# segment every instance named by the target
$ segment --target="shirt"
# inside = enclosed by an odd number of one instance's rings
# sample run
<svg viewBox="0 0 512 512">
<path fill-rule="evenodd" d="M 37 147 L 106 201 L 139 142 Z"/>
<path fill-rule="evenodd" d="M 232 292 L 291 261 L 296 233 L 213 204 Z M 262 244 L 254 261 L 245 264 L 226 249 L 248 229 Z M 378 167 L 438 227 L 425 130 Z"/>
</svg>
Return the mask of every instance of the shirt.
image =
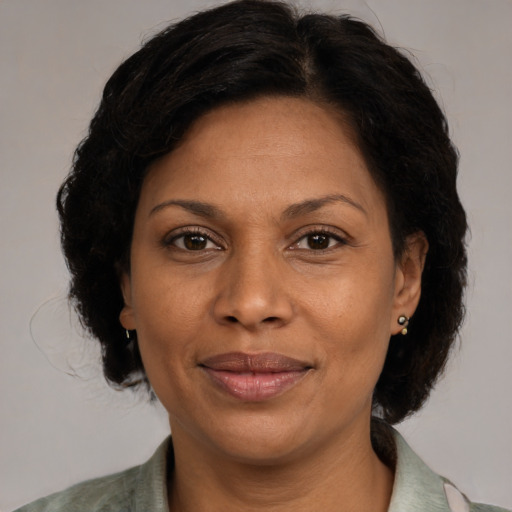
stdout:
<svg viewBox="0 0 512 512">
<path fill-rule="evenodd" d="M 168 512 L 167 493 L 167 461 L 173 464 L 172 444 L 170 436 L 158 448 L 150 459 L 145 463 L 122 472 L 104 477 L 86 481 L 61 492 L 56 493 L 19 508 L 14 512 Z M 447 479 L 436 474 L 418 457 L 396 430 L 391 429 L 394 442 L 395 478 L 391 500 L 388 512 L 512 512 L 495 506 L 472 503 Z"/>
</svg>

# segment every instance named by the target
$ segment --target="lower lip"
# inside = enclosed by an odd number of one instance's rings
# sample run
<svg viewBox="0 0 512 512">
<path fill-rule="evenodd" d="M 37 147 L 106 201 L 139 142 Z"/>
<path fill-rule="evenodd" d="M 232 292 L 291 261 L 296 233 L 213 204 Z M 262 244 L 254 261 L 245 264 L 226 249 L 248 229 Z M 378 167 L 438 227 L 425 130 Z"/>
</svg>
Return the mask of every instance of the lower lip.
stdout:
<svg viewBox="0 0 512 512">
<path fill-rule="evenodd" d="M 306 369 L 273 373 L 239 373 L 230 371 L 216 370 L 206 367 L 202 367 L 217 386 L 239 400 L 256 402 L 270 399 L 279 396 L 300 382 L 308 372 Z"/>
</svg>

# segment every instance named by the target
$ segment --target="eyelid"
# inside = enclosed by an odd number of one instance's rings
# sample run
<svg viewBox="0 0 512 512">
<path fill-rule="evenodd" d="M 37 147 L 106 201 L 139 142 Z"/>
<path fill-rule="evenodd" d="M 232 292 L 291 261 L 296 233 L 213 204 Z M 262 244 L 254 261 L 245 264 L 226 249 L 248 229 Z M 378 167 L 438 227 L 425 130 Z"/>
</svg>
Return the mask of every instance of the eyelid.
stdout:
<svg viewBox="0 0 512 512">
<path fill-rule="evenodd" d="M 209 229 L 199 226 L 182 226 L 184 227 L 175 228 L 164 236 L 162 243 L 165 247 L 173 247 L 178 249 L 182 249 L 174 244 L 174 241 L 186 235 L 202 235 L 217 246 L 217 250 L 221 250 L 225 249 L 224 245 L 220 238 Z M 208 251 L 213 249 L 204 249 Z"/>
<path fill-rule="evenodd" d="M 307 250 L 313 252 L 321 253 L 333 249 L 339 245 L 345 245 L 350 243 L 351 237 L 340 229 L 332 226 L 320 225 L 306 226 L 298 230 L 293 236 L 294 241 L 288 248 L 292 250 Z M 188 235 L 202 235 L 216 245 L 218 250 L 226 250 L 225 242 L 217 235 L 209 229 L 201 226 L 182 226 L 174 229 L 166 234 L 162 240 L 162 244 L 166 247 L 170 246 L 180 249 L 173 242 L 179 238 Z M 325 249 L 320 249 L 316 250 L 310 249 L 299 249 L 295 247 L 300 241 L 306 237 L 315 234 L 322 234 L 338 241 L 336 246 Z"/>
<path fill-rule="evenodd" d="M 328 251 L 333 249 L 339 245 L 346 245 L 350 243 L 351 237 L 343 231 L 336 227 L 321 225 L 306 226 L 294 234 L 295 241 L 289 246 L 290 249 L 295 250 L 307 250 L 313 252 L 320 253 Z M 315 234 L 321 234 L 332 238 L 338 241 L 339 244 L 333 247 L 329 247 L 325 249 L 300 249 L 295 247 L 302 240 L 308 236 L 314 235 Z"/>
</svg>

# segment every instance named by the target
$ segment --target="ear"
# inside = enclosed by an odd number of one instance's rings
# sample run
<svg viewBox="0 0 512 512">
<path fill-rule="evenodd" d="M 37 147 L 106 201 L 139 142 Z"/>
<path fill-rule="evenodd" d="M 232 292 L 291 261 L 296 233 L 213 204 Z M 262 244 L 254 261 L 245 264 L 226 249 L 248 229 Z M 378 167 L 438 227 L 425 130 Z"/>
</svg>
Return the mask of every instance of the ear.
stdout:
<svg viewBox="0 0 512 512">
<path fill-rule="evenodd" d="M 125 272 L 122 272 L 120 280 L 120 286 L 124 301 L 124 306 L 120 313 L 119 318 L 121 324 L 124 328 L 128 330 L 132 330 L 136 329 L 136 325 L 135 321 L 134 310 L 132 305 L 132 301 L 131 280 L 129 274 Z"/>
<path fill-rule="evenodd" d="M 397 321 L 399 316 L 404 315 L 408 317 L 412 317 L 416 309 L 420 299 L 421 293 L 421 279 L 429 246 L 427 238 L 423 232 L 417 232 L 407 237 L 404 250 L 402 255 L 397 263 L 395 278 L 395 287 L 393 309 L 390 328 L 392 334 L 397 334 L 401 331 L 402 327 Z"/>
</svg>

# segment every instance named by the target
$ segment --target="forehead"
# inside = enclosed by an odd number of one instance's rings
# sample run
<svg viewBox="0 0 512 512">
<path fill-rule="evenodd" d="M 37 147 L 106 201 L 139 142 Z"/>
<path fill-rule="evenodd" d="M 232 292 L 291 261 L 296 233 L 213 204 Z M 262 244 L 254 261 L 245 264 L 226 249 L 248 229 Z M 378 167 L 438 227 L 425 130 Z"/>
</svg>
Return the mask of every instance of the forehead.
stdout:
<svg viewBox="0 0 512 512">
<path fill-rule="evenodd" d="M 215 109 L 198 119 L 187 132 L 178 147 L 152 165 L 145 180 L 141 196 L 141 206 L 178 197 L 182 199 L 197 199 L 228 204 L 235 208 L 237 198 L 242 199 L 245 206 L 252 204 L 254 208 L 279 208 L 306 198 L 335 193 L 351 195 L 366 208 L 371 209 L 382 199 L 381 194 L 369 172 L 363 157 L 347 124 L 339 113 L 305 99 L 284 97 L 267 97 L 242 103 L 228 105 Z"/>
</svg>

